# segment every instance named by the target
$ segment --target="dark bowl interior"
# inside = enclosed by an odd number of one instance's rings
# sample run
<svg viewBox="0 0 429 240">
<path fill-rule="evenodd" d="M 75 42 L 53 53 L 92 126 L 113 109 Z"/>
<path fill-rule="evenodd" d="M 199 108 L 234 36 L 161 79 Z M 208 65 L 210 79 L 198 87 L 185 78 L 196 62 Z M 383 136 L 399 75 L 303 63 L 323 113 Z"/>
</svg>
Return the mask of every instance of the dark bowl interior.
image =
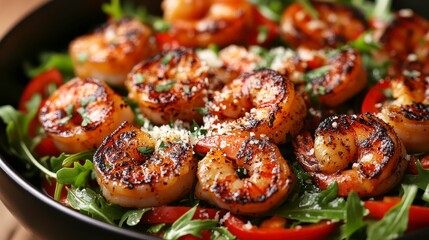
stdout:
<svg viewBox="0 0 429 240">
<path fill-rule="evenodd" d="M 36 61 L 38 54 L 43 51 L 57 51 L 66 50 L 68 44 L 74 37 L 88 32 L 106 20 L 106 16 L 101 10 L 101 5 L 106 0 L 57 0 L 49 2 L 29 15 L 7 34 L 0 42 L 0 105 L 8 104 L 16 106 L 20 95 L 28 79 L 24 75 L 22 66 L 24 61 Z M 0 151 L 0 198 L 6 206 L 26 228 L 30 229 L 34 234 L 42 239 L 149 239 L 154 238 L 137 232 L 119 228 L 93 219 L 65 207 L 46 196 L 39 189 L 39 180 L 24 178 L 20 173 L 21 166 L 17 160 Z M 393 2 L 396 9 L 406 7 L 414 9 L 419 14 L 429 18 L 429 2 L 418 0 Z M 156 14 L 160 13 L 160 1 L 139 1 L 139 4 L 144 4 L 150 12 Z M 408 238 L 415 238 L 429 235 L 429 228 L 403 237 Z M 0 124 L 1 134 L 4 134 L 4 125 Z"/>
</svg>

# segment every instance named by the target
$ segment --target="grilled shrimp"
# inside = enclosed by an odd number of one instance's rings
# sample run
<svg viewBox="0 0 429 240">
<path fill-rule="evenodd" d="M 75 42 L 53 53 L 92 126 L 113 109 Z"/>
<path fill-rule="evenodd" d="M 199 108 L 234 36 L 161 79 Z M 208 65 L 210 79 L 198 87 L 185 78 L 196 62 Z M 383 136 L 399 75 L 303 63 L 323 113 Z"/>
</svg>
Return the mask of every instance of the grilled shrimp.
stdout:
<svg viewBox="0 0 429 240">
<path fill-rule="evenodd" d="M 225 45 L 241 42 L 246 35 L 250 23 L 252 11 L 251 5 L 244 0 L 213 0 L 209 1 L 201 0 L 166 0 L 161 4 L 164 11 L 164 19 L 171 24 L 170 32 L 181 45 L 189 47 L 204 47 L 210 44 Z"/>
<path fill-rule="evenodd" d="M 194 120 L 201 123 L 202 117 L 198 112 L 197 108 L 204 107 L 207 94 L 208 84 L 207 76 L 208 66 L 203 60 L 202 62 L 193 50 L 184 48 L 180 48 L 158 54 L 152 58 L 135 66 L 124 83 L 129 91 L 129 98 L 137 102 L 143 114 L 155 124 L 165 124 L 172 120 L 178 119 L 190 122 Z"/>
<path fill-rule="evenodd" d="M 356 95 L 358 93 L 366 86 L 367 80 L 367 73 L 362 63 L 362 60 L 358 51 L 351 48 L 341 50 L 337 53 L 335 53 L 331 56 L 328 56 L 326 60 L 328 65 L 327 72 L 312 80 L 311 85 L 311 92 L 319 97 L 319 100 L 321 104 L 333 107 L 337 106 Z"/>
<path fill-rule="evenodd" d="M 405 148 L 397 136 L 393 128 L 380 119 L 369 113 L 352 116 L 343 115 L 326 118 L 316 130 L 314 140 L 308 132 L 298 135 L 293 143 L 298 161 L 313 177 L 313 181 L 322 189 L 326 189 L 330 184 L 336 181 L 338 184 L 340 196 L 347 196 L 352 190 L 362 197 L 371 197 L 381 195 L 393 188 L 401 179 L 408 165 Z"/>
<path fill-rule="evenodd" d="M 134 115 L 131 109 L 124 100 L 102 81 L 88 78 L 84 79 L 80 78 L 74 78 L 57 89 L 45 103 L 41 109 L 39 115 L 39 119 L 45 132 L 53 141 L 58 149 L 63 152 L 70 153 L 75 153 L 90 149 L 95 149 L 100 145 L 104 138 L 119 126 L 124 121 L 133 121 Z"/>
<path fill-rule="evenodd" d="M 188 135 L 183 132 L 167 131 L 161 136 L 152 135 L 124 121 L 112 134 L 105 138 L 102 144 L 97 150 L 94 156 L 94 164 L 97 177 L 97 181 L 101 188 L 103 196 L 110 202 L 116 204 L 126 207 L 148 207 L 157 206 L 169 203 L 179 199 L 189 192 L 192 187 L 196 171 L 197 163 L 193 155 L 193 149 Z"/>
<path fill-rule="evenodd" d="M 280 22 L 280 35 L 287 43 L 293 47 L 304 47 L 312 49 L 320 49 L 328 47 L 336 47 L 347 42 L 355 39 L 368 29 L 368 24 L 363 14 L 356 9 L 351 7 L 327 2 L 312 2 L 312 3 L 318 14 L 317 18 L 313 18 L 299 3 L 292 4 L 283 11 Z"/>
<path fill-rule="evenodd" d="M 426 74 L 429 74 L 429 61 L 427 60 L 429 56 L 429 21 L 419 16 L 409 9 L 404 9 L 396 13 L 393 21 L 387 26 L 380 39 L 382 46 L 382 53 L 377 55 L 385 55 L 386 60 L 392 61 L 391 67 L 389 70 L 390 74 L 398 76 L 402 74 L 403 69 L 409 69 L 411 64 L 412 70 L 419 70 Z"/>
<path fill-rule="evenodd" d="M 244 74 L 225 86 L 221 91 L 215 92 L 212 100 L 207 103 L 208 114 L 203 118 L 207 129 L 217 134 L 221 134 L 225 132 L 231 132 L 236 134 L 249 136 L 254 135 L 258 138 L 262 138 L 266 137 L 270 138 L 276 143 L 284 143 L 288 134 L 295 135 L 299 132 L 303 125 L 303 120 L 306 115 L 306 107 L 303 98 L 295 93 L 293 82 L 272 70 L 263 69 L 253 72 Z"/>
<path fill-rule="evenodd" d="M 393 79 L 390 84 L 394 101 L 384 105 L 381 110 L 380 117 L 394 128 L 399 137 L 406 147 L 408 152 L 416 152 L 429 151 L 429 140 L 428 136 L 429 132 L 429 77 L 421 75 L 417 76 L 404 76 Z"/>
<path fill-rule="evenodd" d="M 219 52 L 219 57 L 226 69 L 229 71 L 235 72 L 237 76 L 247 72 L 251 72 L 257 68 L 258 64 L 262 62 L 262 58 L 257 54 L 247 50 L 245 47 L 236 45 L 231 45 L 224 48 Z"/>
<path fill-rule="evenodd" d="M 287 162 L 282 156 L 277 146 L 271 142 L 266 140 L 258 140 L 254 138 L 248 138 L 231 135 L 224 135 L 220 136 L 214 136 L 200 140 L 194 148 L 196 152 L 208 153 L 198 164 L 197 176 L 198 180 L 195 191 L 197 197 L 221 208 L 228 210 L 235 214 L 248 215 L 260 215 L 269 211 L 282 203 L 285 199 L 295 183 L 295 177 Z M 239 176 L 237 171 L 241 171 L 244 176 Z"/>
<path fill-rule="evenodd" d="M 110 21 L 103 27 L 91 34 L 81 36 L 72 41 L 69 47 L 69 51 L 72 58 L 76 74 L 81 77 L 92 77 L 100 79 L 111 85 L 121 86 L 125 80 L 128 73 L 132 67 L 144 59 L 151 57 L 156 52 L 156 45 L 152 35 L 152 30 L 138 20 L 124 19 L 120 21 Z"/>
</svg>

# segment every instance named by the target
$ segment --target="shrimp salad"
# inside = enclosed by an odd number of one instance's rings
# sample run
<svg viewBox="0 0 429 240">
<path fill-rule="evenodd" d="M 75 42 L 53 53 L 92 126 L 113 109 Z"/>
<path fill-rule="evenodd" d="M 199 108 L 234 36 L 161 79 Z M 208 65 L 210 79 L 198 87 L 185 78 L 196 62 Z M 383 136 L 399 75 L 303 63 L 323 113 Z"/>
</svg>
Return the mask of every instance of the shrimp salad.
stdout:
<svg viewBox="0 0 429 240">
<path fill-rule="evenodd" d="M 49 58 L 60 58 L 68 64 L 41 63 L 28 73 L 30 78 L 16 109 L 9 105 L 0 107 L 0 117 L 6 125 L 7 152 L 23 161 L 27 176 L 40 176 L 41 191 L 65 206 L 107 223 L 165 239 L 351 239 L 393 239 L 429 227 L 429 63 L 429 21 L 408 9 L 392 10 L 390 0 L 365 1 L 195 0 L 162 0 L 163 16 L 154 16 L 143 7 L 125 1 L 113 0 L 103 5 L 106 21 L 91 32 L 73 39 L 64 53 L 54 53 Z"/>
</svg>

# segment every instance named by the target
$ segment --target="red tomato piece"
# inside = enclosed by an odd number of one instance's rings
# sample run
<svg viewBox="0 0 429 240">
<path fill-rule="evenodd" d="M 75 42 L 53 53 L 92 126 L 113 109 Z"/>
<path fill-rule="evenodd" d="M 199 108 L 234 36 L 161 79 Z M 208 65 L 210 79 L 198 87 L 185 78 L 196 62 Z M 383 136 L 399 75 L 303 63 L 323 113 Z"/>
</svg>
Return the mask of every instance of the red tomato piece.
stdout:
<svg viewBox="0 0 429 240">
<path fill-rule="evenodd" d="M 409 218 L 407 231 L 409 232 L 429 226 L 429 208 L 420 206 L 412 205 L 409 212 Z M 365 201 L 365 207 L 370 211 L 369 215 L 377 219 L 381 219 L 390 209 L 399 203 L 400 199 L 401 198 L 397 198 L 397 200 L 393 200 L 389 198 L 391 200 L 377 201 Z"/>
<path fill-rule="evenodd" d="M 173 223 L 184 214 L 191 209 L 190 207 L 178 206 L 162 206 L 158 207 L 154 207 L 149 211 L 145 213 L 141 221 L 145 223 L 156 224 L 164 223 L 169 224 Z M 220 218 L 224 213 L 224 211 L 220 210 L 201 208 L 197 208 L 197 209 L 192 219 L 211 219 Z"/>
<path fill-rule="evenodd" d="M 361 111 L 363 113 L 368 112 L 373 113 L 377 113 L 381 111 L 378 107 L 377 109 L 377 104 L 379 104 L 386 100 L 387 98 L 382 91 L 388 89 L 390 86 L 390 80 L 384 80 L 371 87 L 365 97 L 362 104 Z"/>
<path fill-rule="evenodd" d="M 42 94 L 42 99 L 46 99 L 48 96 L 48 90 L 47 88 L 49 84 L 54 83 L 57 87 L 64 83 L 64 79 L 58 69 L 52 69 L 44 72 L 32 79 L 30 81 L 26 86 L 20 99 L 19 104 L 19 110 L 25 112 L 27 111 L 25 104 L 32 98 L 34 94 Z"/>
<path fill-rule="evenodd" d="M 231 233 L 239 239 L 268 239 L 272 240 L 277 239 L 322 239 L 327 237 L 336 229 L 337 223 L 325 221 L 318 223 L 300 227 L 292 228 L 261 228 L 253 226 L 250 228 L 240 219 L 230 214 L 230 217 L 225 221 L 225 225 Z"/>
<path fill-rule="evenodd" d="M 55 191 L 56 185 L 56 180 L 51 178 L 49 182 L 46 178 L 44 178 L 42 183 L 42 187 L 46 194 L 51 197 L 54 198 Z M 60 197 L 59 202 L 65 205 L 68 205 L 67 196 L 67 192 L 66 187 L 63 187 Z"/>
<path fill-rule="evenodd" d="M 56 156 L 60 155 L 60 152 L 54 144 L 52 140 L 48 138 L 43 138 L 40 143 L 36 146 L 34 150 L 37 155 L 41 157 L 46 156 Z"/>
</svg>

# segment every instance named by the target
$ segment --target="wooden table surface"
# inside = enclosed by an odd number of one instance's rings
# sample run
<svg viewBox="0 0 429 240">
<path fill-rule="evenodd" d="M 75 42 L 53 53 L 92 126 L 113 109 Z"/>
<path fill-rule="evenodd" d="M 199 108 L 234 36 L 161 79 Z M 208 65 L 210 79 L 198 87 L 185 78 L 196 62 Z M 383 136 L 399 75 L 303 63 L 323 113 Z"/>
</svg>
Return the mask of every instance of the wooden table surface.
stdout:
<svg viewBox="0 0 429 240">
<path fill-rule="evenodd" d="M 48 0 L 0 0 L 0 39 L 18 22 L 27 14 Z M 32 240 L 37 239 L 31 233 L 25 229 L 17 222 L 13 216 L 7 209 L 0 201 L 0 240 Z"/>
</svg>

